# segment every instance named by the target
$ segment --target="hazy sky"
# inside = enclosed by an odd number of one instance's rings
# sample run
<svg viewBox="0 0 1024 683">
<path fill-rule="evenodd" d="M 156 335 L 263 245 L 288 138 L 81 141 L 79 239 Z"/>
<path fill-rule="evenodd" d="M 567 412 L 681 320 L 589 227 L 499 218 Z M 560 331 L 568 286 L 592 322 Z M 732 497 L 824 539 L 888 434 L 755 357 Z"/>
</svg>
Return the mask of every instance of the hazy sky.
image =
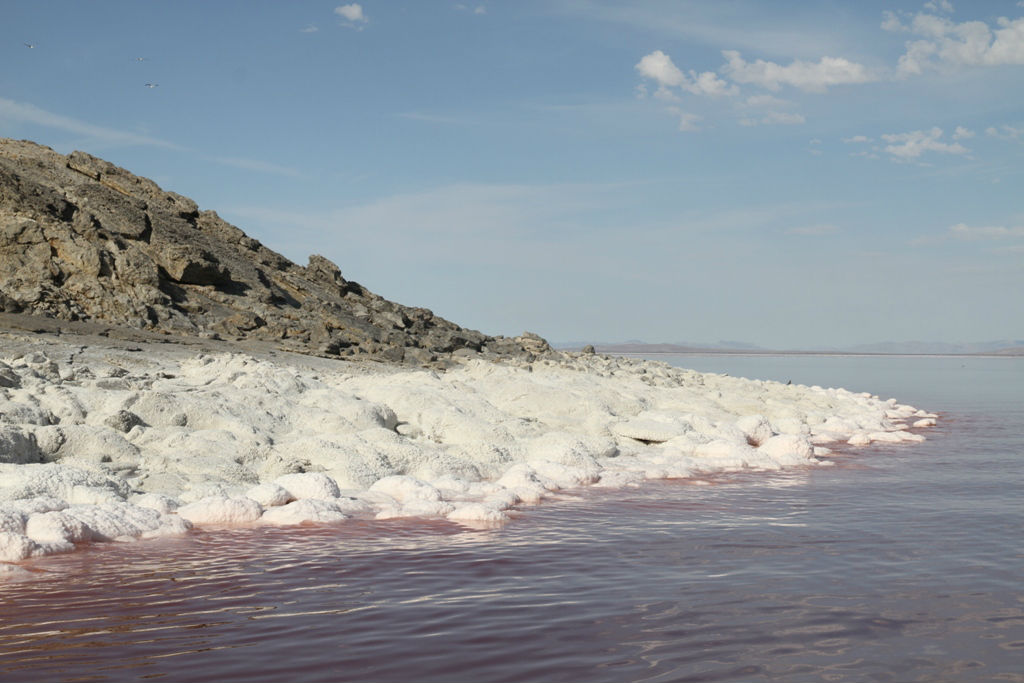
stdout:
<svg viewBox="0 0 1024 683">
<path fill-rule="evenodd" d="M 502 2 L 47 2 L 3 0 L 0 27 L 0 136 L 32 139 L 64 153 L 81 148 L 191 197 L 302 265 L 313 251 L 336 261 L 345 276 L 403 304 L 423 306 L 462 324 L 496 335 L 535 331 L 553 340 L 745 341 L 767 346 L 800 348 L 888 340 L 968 341 L 1024 337 L 1024 1 L 842 2 L 522 0 Z"/>
</svg>

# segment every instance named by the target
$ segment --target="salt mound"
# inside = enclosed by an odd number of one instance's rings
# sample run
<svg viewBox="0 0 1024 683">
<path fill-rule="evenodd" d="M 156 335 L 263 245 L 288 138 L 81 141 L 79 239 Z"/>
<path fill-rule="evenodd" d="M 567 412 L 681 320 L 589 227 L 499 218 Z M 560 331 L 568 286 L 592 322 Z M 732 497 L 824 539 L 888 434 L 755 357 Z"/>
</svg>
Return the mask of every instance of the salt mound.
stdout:
<svg viewBox="0 0 1024 683">
<path fill-rule="evenodd" d="M 752 446 L 761 446 L 774 435 L 774 431 L 769 420 L 762 415 L 756 414 L 743 416 L 737 421 L 735 427 L 742 432 Z"/>
<path fill-rule="evenodd" d="M 457 507 L 446 515 L 448 519 L 459 522 L 470 522 L 501 523 L 509 521 L 510 518 L 507 513 L 493 508 L 487 505 L 479 503 L 468 503 Z"/>
<path fill-rule="evenodd" d="M 256 521 L 263 513 L 262 507 L 256 501 L 246 498 L 226 498 L 210 496 L 181 507 L 177 510 L 177 514 L 181 517 L 196 525 L 240 525 Z"/>
<path fill-rule="evenodd" d="M 782 464 L 794 465 L 814 457 L 814 447 L 806 437 L 792 434 L 779 434 L 768 438 L 757 448 L 758 452 L 772 458 Z"/>
<path fill-rule="evenodd" d="M 245 496 L 250 499 L 254 500 L 265 508 L 284 505 L 297 498 L 287 490 L 278 484 L 272 482 L 270 483 L 262 483 L 246 491 Z"/>
<path fill-rule="evenodd" d="M 57 542 L 79 543 L 93 540 L 93 531 L 81 519 L 65 511 L 51 511 L 32 515 L 26 521 L 24 534 L 29 538 L 38 543 Z"/>
<path fill-rule="evenodd" d="M 341 494 L 337 482 L 325 474 L 319 473 L 295 473 L 280 477 L 273 482 L 287 491 L 292 499 L 327 499 L 336 498 Z"/>
<path fill-rule="evenodd" d="M 684 434 L 688 431 L 688 426 L 650 419 L 638 418 L 632 420 L 612 425 L 611 430 L 614 434 L 650 443 L 662 443 Z"/>
<path fill-rule="evenodd" d="M 312 498 L 308 498 L 295 501 L 282 506 L 272 508 L 265 511 L 262 516 L 262 521 L 272 524 L 281 525 L 294 525 L 306 523 L 331 523 L 338 522 L 348 519 L 348 515 L 344 514 L 338 505 L 330 501 Z"/>
<path fill-rule="evenodd" d="M 132 496 L 129 502 L 133 504 L 144 508 L 148 508 L 164 514 L 174 512 L 179 506 L 178 502 L 167 496 L 155 493 L 145 493 Z"/>
<path fill-rule="evenodd" d="M 67 508 L 66 512 L 75 519 L 85 524 L 90 531 L 93 540 L 104 541 L 124 540 L 179 535 L 187 532 L 192 526 L 187 517 L 170 514 L 163 514 L 155 510 L 125 503 L 96 505 L 78 505 Z"/>
<path fill-rule="evenodd" d="M 441 495 L 438 489 L 425 482 L 409 476 L 390 476 L 379 480 L 372 485 L 369 490 L 375 492 L 384 493 L 402 503 L 419 501 L 432 502 L 441 500 Z"/>
<path fill-rule="evenodd" d="M 338 523 L 350 518 L 436 517 L 467 524 L 505 523 L 513 507 L 538 503 L 560 491 L 583 486 L 635 486 L 650 478 L 693 478 L 724 472 L 818 466 L 832 443 L 913 442 L 924 438 L 910 429 L 933 425 L 936 416 L 868 394 L 702 374 L 657 363 L 591 355 L 538 361 L 466 362 L 445 372 L 393 367 L 372 371 L 338 362 L 315 369 L 233 354 L 175 357 L 72 351 L 52 343 L 49 356 L 38 351 L 0 363 L 0 561 L 12 562 L 71 549 L 83 543 L 186 533 L 193 526 Z"/>
<path fill-rule="evenodd" d="M 7 532 L 0 532 L 0 561 L 5 562 L 13 562 L 25 559 L 32 556 L 37 547 L 36 543 L 26 536 L 22 534 Z"/>
<path fill-rule="evenodd" d="M 11 509 L 0 509 L 0 532 L 4 532 L 20 534 L 24 533 L 26 521 L 26 516 L 19 511 Z"/>
<path fill-rule="evenodd" d="M 100 472 L 86 470 L 75 465 L 51 463 L 42 465 L 32 464 L 17 466 L 0 466 L 1 479 L 0 498 L 21 499 L 48 497 L 62 499 L 72 502 L 92 502 L 97 499 L 107 503 L 123 500 L 130 487 L 123 479 L 106 475 Z"/>
</svg>

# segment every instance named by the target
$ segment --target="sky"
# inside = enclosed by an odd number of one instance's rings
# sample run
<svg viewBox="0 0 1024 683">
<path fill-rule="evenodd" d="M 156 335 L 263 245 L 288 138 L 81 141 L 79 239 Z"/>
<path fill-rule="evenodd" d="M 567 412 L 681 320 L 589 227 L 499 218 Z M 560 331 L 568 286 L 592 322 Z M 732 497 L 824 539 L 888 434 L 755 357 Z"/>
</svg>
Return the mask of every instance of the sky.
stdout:
<svg viewBox="0 0 1024 683">
<path fill-rule="evenodd" d="M 1024 338 L 1024 0 L 889 2 L 519 0 L 366 2 L 82 2 L 0 0 L 0 135 L 98 155 L 194 200 L 301 265 L 314 252 L 336 261 L 345 276 L 388 298 L 491 334 L 538 333 L 552 341 L 747 342 L 771 348 L 824 348 L 882 341 L 974 341 Z"/>
</svg>

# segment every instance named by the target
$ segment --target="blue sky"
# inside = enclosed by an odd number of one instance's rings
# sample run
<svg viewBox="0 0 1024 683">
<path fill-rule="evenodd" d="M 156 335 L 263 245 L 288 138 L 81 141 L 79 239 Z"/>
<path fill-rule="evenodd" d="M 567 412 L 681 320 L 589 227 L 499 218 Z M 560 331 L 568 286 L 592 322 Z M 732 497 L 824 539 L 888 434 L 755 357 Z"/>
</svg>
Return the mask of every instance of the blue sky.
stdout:
<svg viewBox="0 0 1024 683">
<path fill-rule="evenodd" d="M 808 348 L 887 340 L 969 341 L 1024 338 L 1024 1 L 958 2 L 608 2 L 597 0 L 446 2 L 6 2 L 0 32 L 0 136 L 31 139 L 65 153 L 82 148 L 185 194 L 301 264 L 315 251 L 337 262 L 346 276 L 401 304 L 425 306 L 454 321 L 497 335 L 535 331 L 552 340 L 745 341 L 771 347 Z"/>
</svg>

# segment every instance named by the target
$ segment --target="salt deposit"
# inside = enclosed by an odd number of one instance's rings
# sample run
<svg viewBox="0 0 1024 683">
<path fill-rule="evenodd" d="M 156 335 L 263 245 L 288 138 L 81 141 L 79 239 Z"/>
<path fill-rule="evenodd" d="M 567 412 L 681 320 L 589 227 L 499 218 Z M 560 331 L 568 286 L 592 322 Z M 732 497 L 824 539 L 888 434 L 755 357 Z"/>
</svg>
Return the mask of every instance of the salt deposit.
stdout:
<svg viewBox="0 0 1024 683">
<path fill-rule="evenodd" d="M 562 490 L 583 486 L 631 486 L 652 478 L 690 478 L 743 470 L 772 470 L 828 464 L 829 445 L 919 441 L 924 438 L 908 429 L 934 425 L 936 416 L 867 394 L 698 373 L 655 362 L 592 355 L 566 356 L 558 360 L 490 362 L 470 360 L 446 372 L 385 366 L 373 370 L 339 361 L 317 365 L 236 354 L 190 356 L 91 349 L 51 343 L 40 351 L 0 358 L 0 563 L 69 551 L 82 543 L 126 540 L 188 533 L 191 527 L 341 523 L 350 518 L 443 517 L 463 524 L 506 523 L 517 506 L 538 503 Z"/>
</svg>

